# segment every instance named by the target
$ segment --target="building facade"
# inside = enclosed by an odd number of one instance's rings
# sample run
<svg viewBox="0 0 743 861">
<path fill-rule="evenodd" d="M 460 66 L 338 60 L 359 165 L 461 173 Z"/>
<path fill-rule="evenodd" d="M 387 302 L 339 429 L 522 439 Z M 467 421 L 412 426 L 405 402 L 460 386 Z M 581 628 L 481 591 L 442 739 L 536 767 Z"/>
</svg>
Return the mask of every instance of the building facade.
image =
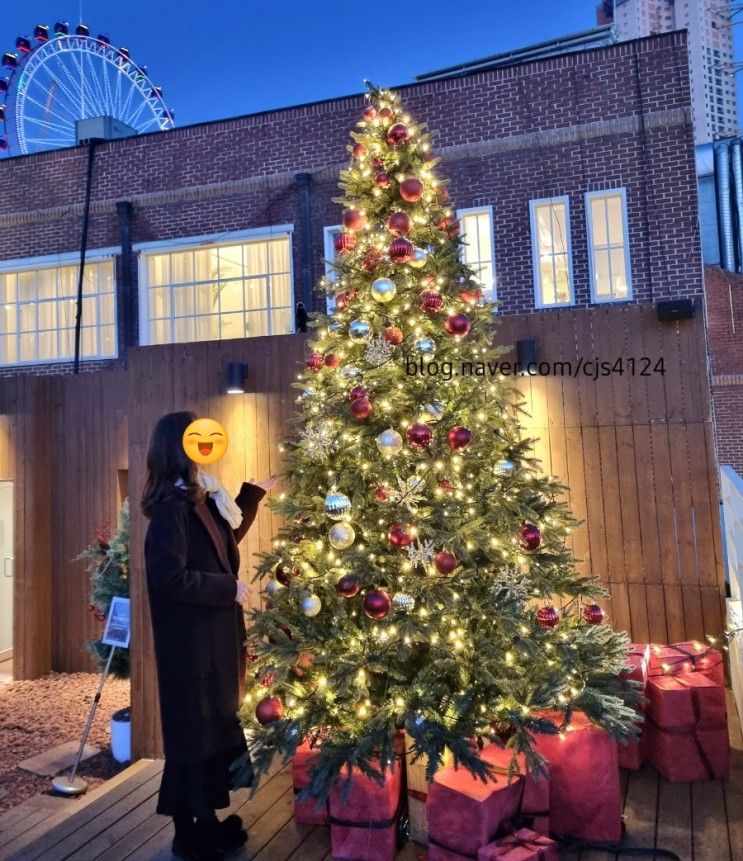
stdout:
<svg viewBox="0 0 743 861">
<path fill-rule="evenodd" d="M 597 20 L 599 24 L 613 23 L 619 40 L 635 39 L 654 34 L 679 30 L 688 31 L 689 65 L 695 140 L 700 143 L 738 133 L 740 128 L 733 47 L 733 4 L 728 0 L 615 0 L 600 4 L 597 10 Z"/>
</svg>

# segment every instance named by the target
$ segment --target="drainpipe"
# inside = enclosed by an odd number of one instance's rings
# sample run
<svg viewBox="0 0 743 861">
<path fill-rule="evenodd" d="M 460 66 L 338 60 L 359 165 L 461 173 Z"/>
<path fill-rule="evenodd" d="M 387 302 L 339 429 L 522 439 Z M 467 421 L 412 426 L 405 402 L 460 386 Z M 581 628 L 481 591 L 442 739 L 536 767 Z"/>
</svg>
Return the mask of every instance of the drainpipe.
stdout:
<svg viewBox="0 0 743 861">
<path fill-rule="evenodd" d="M 128 347 L 135 345 L 134 332 L 134 322 L 136 318 L 136 294 L 134 282 L 134 257 L 132 248 L 131 233 L 132 202 L 125 200 L 116 202 L 116 209 L 118 220 L 121 252 L 120 273 L 120 289 L 119 293 L 121 305 L 123 357 L 126 361 Z"/>
<path fill-rule="evenodd" d="M 722 268 L 727 271 L 735 272 L 735 256 L 732 217 L 730 167 L 728 146 L 722 142 L 715 146 L 714 153 L 715 179 Z"/>
<path fill-rule="evenodd" d="M 77 293 L 75 329 L 74 361 L 73 370 L 74 375 L 79 373 L 80 357 L 84 272 L 89 230 L 91 197 L 96 140 L 91 140 L 88 144 L 84 205 Z"/>
<path fill-rule="evenodd" d="M 295 179 L 299 196 L 301 265 L 301 300 L 306 311 L 314 310 L 313 291 L 314 282 L 312 256 L 311 215 L 311 193 L 312 177 L 310 173 L 300 173 L 295 175 Z"/>
</svg>

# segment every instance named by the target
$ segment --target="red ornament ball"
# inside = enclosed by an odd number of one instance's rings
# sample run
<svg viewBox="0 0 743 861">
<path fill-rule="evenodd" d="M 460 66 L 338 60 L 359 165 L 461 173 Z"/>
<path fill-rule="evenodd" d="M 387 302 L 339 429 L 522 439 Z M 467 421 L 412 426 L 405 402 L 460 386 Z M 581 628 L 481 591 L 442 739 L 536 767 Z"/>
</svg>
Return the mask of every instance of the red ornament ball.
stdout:
<svg viewBox="0 0 743 861">
<path fill-rule="evenodd" d="M 342 291 L 337 293 L 335 297 L 335 301 L 337 309 L 344 310 L 348 305 L 350 301 L 350 297 L 348 291 Z"/>
<path fill-rule="evenodd" d="M 389 498 L 389 490 L 386 486 L 382 485 L 377 485 L 373 492 L 373 497 L 375 501 L 380 502 L 386 502 Z"/>
<path fill-rule="evenodd" d="M 345 598 L 351 598 L 358 594 L 360 588 L 359 579 L 352 575 L 345 575 L 338 580 L 336 584 L 336 589 L 339 594 Z"/>
<path fill-rule="evenodd" d="M 372 413 L 373 409 L 371 401 L 367 398 L 364 397 L 356 399 L 351 402 L 350 409 L 355 419 L 362 421 L 366 420 Z"/>
<path fill-rule="evenodd" d="M 472 439 L 472 434 L 470 430 L 463 426 L 455 426 L 449 430 L 447 437 L 448 444 L 455 451 L 460 451 L 468 446 Z"/>
<path fill-rule="evenodd" d="M 459 564 L 454 554 L 447 551 L 440 551 L 435 555 L 434 560 L 435 567 L 440 573 L 448 575 L 452 573 Z"/>
<path fill-rule="evenodd" d="M 389 247 L 389 255 L 392 260 L 397 263 L 405 263 L 412 259 L 413 255 L 414 247 L 411 242 L 403 237 L 398 237 L 392 241 Z"/>
<path fill-rule="evenodd" d="M 584 620 L 590 624 L 600 624 L 604 621 L 606 614 L 604 610 L 597 604 L 593 603 L 593 604 L 584 605 L 582 611 Z"/>
<path fill-rule="evenodd" d="M 368 390 L 363 386 L 357 385 L 350 390 L 348 394 L 349 401 L 353 402 L 354 400 L 368 398 L 369 396 Z"/>
<path fill-rule="evenodd" d="M 452 217 L 442 217 L 437 223 L 438 228 L 446 233 L 451 239 L 459 233 L 459 223 Z"/>
<path fill-rule="evenodd" d="M 361 266 L 367 271 L 373 271 L 383 259 L 383 254 L 376 248 L 370 248 L 365 253 L 362 259 Z"/>
<path fill-rule="evenodd" d="M 469 333 L 471 326 L 471 322 L 469 316 L 464 313 L 460 313 L 449 316 L 445 322 L 445 329 L 448 334 L 456 338 L 460 338 L 464 337 Z"/>
<path fill-rule="evenodd" d="M 539 626 L 546 629 L 553 629 L 560 621 L 560 613 L 553 607 L 548 605 L 541 608 L 537 611 L 536 618 Z"/>
<path fill-rule="evenodd" d="M 407 142 L 410 137 L 410 132 L 407 126 L 402 123 L 396 123 L 391 126 L 387 133 L 387 141 L 392 146 L 398 146 Z"/>
<path fill-rule="evenodd" d="M 289 582 L 299 573 L 299 569 L 295 567 L 289 570 L 280 565 L 275 570 L 275 579 L 284 586 L 288 586 Z"/>
<path fill-rule="evenodd" d="M 387 327 L 382 332 L 382 336 L 385 341 L 395 346 L 400 345 L 403 341 L 404 338 L 403 333 L 398 327 Z"/>
<path fill-rule="evenodd" d="M 268 671 L 261 676 L 259 680 L 260 684 L 264 687 L 270 687 L 274 684 L 276 677 L 275 672 Z"/>
<path fill-rule="evenodd" d="M 469 289 L 464 289 L 459 292 L 460 299 L 466 304 L 475 304 L 480 301 L 482 294 L 481 288 L 471 288 Z"/>
<path fill-rule="evenodd" d="M 411 220 L 407 213 L 400 211 L 396 211 L 389 216 L 387 223 L 387 227 L 390 232 L 397 236 L 406 236 L 410 231 L 412 224 Z"/>
<path fill-rule="evenodd" d="M 284 707 L 280 698 L 275 696 L 263 698 L 257 705 L 255 711 L 256 718 L 259 723 L 264 726 L 282 718 L 284 713 Z"/>
<path fill-rule="evenodd" d="M 390 185 L 390 177 L 385 171 L 381 171 L 376 173 L 374 179 L 375 184 L 382 189 Z"/>
<path fill-rule="evenodd" d="M 368 121 L 372 120 L 377 116 L 377 112 L 374 106 L 369 105 L 364 109 L 363 114 L 364 119 Z"/>
<path fill-rule="evenodd" d="M 437 290 L 423 290 L 419 297 L 419 309 L 427 313 L 432 314 L 440 310 L 444 301 L 442 296 Z"/>
<path fill-rule="evenodd" d="M 312 353 L 306 360 L 306 365 L 309 370 L 316 371 L 320 370 L 324 364 L 324 358 L 321 354 L 317 353 Z"/>
<path fill-rule="evenodd" d="M 426 423 L 416 423 L 409 427 L 406 433 L 408 441 L 412 448 L 417 449 L 427 448 L 431 444 L 433 437 L 433 431 Z"/>
<path fill-rule="evenodd" d="M 450 479 L 446 478 L 440 478 L 437 483 L 438 487 L 447 495 L 451 494 L 455 488 L 453 483 Z"/>
<path fill-rule="evenodd" d="M 354 208 L 345 211 L 343 215 L 343 225 L 349 230 L 357 232 L 362 230 L 367 226 L 368 218 L 366 214 L 360 210 Z"/>
<path fill-rule="evenodd" d="M 393 116 L 393 111 L 388 107 L 384 107 L 379 110 L 378 115 L 383 120 L 387 119 L 391 119 Z"/>
<path fill-rule="evenodd" d="M 385 589 L 380 588 L 369 591 L 365 596 L 363 602 L 363 609 L 365 614 L 372 619 L 379 620 L 386 617 L 389 613 L 391 608 L 391 599 L 388 593 Z"/>
<path fill-rule="evenodd" d="M 367 153 L 367 149 L 364 144 L 359 142 L 353 146 L 352 153 L 355 158 L 359 158 Z"/>
<path fill-rule="evenodd" d="M 355 234 L 346 232 L 339 232 L 334 239 L 334 247 L 337 254 L 344 255 L 353 251 L 357 244 L 357 238 Z"/>
<path fill-rule="evenodd" d="M 420 179 L 413 177 L 409 177 L 402 182 L 399 187 L 399 192 L 402 199 L 409 203 L 414 203 L 420 200 L 423 194 L 424 186 Z"/>
<path fill-rule="evenodd" d="M 325 366 L 331 369 L 337 368 L 340 364 L 340 358 L 335 354 L 330 353 L 326 355 L 324 360 Z"/>
<path fill-rule="evenodd" d="M 541 531 L 536 525 L 529 523 L 523 523 L 519 530 L 518 537 L 521 547 L 530 551 L 536 550 L 541 544 Z"/>
<path fill-rule="evenodd" d="M 398 523 L 391 525 L 388 533 L 388 537 L 391 544 L 397 549 L 402 549 L 410 545 L 413 540 L 413 536 L 410 531 L 410 527 L 406 524 Z"/>
</svg>

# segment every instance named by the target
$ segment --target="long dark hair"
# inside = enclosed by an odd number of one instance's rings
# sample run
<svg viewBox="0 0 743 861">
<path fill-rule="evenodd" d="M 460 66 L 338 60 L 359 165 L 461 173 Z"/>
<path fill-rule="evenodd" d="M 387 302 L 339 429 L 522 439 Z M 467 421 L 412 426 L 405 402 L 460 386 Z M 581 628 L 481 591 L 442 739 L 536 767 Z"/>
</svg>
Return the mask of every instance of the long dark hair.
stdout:
<svg viewBox="0 0 743 861">
<path fill-rule="evenodd" d="M 157 505 L 172 498 L 180 492 L 175 489 L 175 483 L 180 478 L 185 484 L 186 499 L 195 500 L 204 495 L 196 480 L 197 466 L 185 453 L 182 442 L 183 433 L 190 423 L 198 418 L 193 412 L 183 411 L 168 414 L 162 417 L 156 425 L 151 438 L 147 456 L 147 464 L 148 474 L 141 501 L 141 507 L 144 514 L 149 517 Z"/>
</svg>

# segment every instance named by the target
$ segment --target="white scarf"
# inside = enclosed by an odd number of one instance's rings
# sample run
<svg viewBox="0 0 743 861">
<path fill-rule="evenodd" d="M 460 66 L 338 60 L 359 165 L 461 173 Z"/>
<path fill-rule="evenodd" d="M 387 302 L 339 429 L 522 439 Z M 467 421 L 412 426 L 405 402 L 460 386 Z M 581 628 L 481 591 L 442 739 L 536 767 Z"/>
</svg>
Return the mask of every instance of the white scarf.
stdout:
<svg viewBox="0 0 743 861">
<path fill-rule="evenodd" d="M 220 514 L 229 524 L 233 529 L 237 529 L 243 521 L 243 515 L 241 510 L 224 486 L 216 477 L 199 470 L 197 474 L 197 481 L 201 488 L 206 491 L 214 501 Z M 180 479 L 174 483 L 178 487 L 185 487 L 184 480 Z"/>
</svg>

